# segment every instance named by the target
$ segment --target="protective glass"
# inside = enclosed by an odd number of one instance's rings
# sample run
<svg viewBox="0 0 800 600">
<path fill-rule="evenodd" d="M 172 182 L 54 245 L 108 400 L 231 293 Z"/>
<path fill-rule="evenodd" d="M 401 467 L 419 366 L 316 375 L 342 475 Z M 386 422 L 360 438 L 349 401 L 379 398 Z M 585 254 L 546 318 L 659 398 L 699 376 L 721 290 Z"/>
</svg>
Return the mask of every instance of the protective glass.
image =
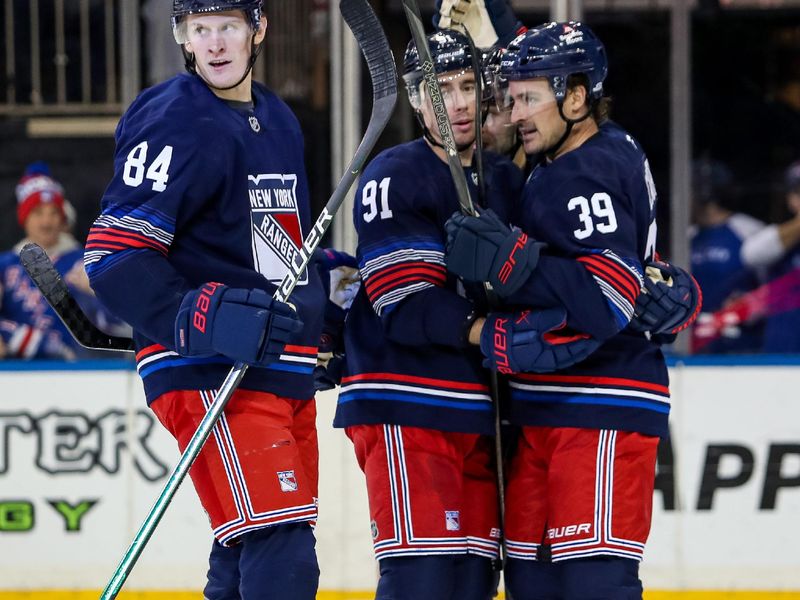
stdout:
<svg viewBox="0 0 800 600">
<path fill-rule="evenodd" d="M 516 105 L 532 112 L 538 112 L 556 103 L 556 96 L 546 78 L 516 81 L 511 81 L 499 75 L 495 78 L 494 89 L 496 104 L 500 110 L 512 110 Z"/>
<path fill-rule="evenodd" d="M 471 70 L 463 70 L 461 71 L 448 73 L 437 76 L 442 98 L 449 111 L 455 106 L 457 96 L 460 94 L 466 103 L 474 105 L 475 97 L 475 81 L 474 76 Z M 416 94 L 417 106 L 412 99 L 412 105 L 416 109 L 420 108 L 422 103 L 427 96 L 427 89 L 423 79 L 417 89 L 420 91 Z"/>
</svg>

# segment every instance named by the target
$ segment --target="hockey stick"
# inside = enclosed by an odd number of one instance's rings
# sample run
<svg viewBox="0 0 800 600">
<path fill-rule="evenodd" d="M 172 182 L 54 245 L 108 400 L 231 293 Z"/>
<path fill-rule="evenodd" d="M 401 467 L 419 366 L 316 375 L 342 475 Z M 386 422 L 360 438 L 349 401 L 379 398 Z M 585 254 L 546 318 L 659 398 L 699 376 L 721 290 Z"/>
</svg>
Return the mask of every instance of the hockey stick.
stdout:
<svg viewBox="0 0 800 600">
<path fill-rule="evenodd" d="M 417 49 L 425 84 L 430 97 L 442 143 L 445 149 L 448 164 L 455 187 L 462 212 L 473 216 L 477 215 L 469 192 L 466 178 L 455 142 L 450 121 L 440 88 L 419 8 L 416 0 L 402 0 L 403 6 L 412 36 Z M 500 390 L 497 372 L 491 370 L 490 375 L 490 388 L 495 420 L 495 455 L 497 474 L 500 528 L 504 536 L 505 508 L 505 482 L 504 477 L 500 411 Z M 485 288 L 489 305 L 495 305 L 495 295 L 487 282 Z M 507 547 L 501 537 L 501 567 L 505 564 L 507 557 Z M 477 104 L 475 119 L 479 116 L 480 104 Z M 476 80 L 483 75 L 476 71 L 475 76 Z"/>
<path fill-rule="evenodd" d="M 277 300 L 286 301 L 340 206 L 393 112 L 397 94 L 397 80 L 394 59 L 381 25 L 367 0 L 340 0 L 340 10 L 366 59 L 373 87 L 372 113 L 365 133 L 347 169 L 298 252 L 299 258 L 279 285 L 274 295 Z M 103 600 L 116 597 L 178 488 L 247 370 L 247 364 L 236 363 L 220 388 L 214 401 L 192 437 L 159 496 L 141 526 L 134 539 L 101 596 Z"/>
<path fill-rule="evenodd" d="M 34 283 L 73 337 L 81 346 L 95 350 L 118 351 L 133 352 L 135 347 L 131 338 L 110 336 L 94 325 L 71 295 L 67 286 L 44 250 L 33 242 L 24 246 L 20 253 L 20 262 Z"/>
</svg>

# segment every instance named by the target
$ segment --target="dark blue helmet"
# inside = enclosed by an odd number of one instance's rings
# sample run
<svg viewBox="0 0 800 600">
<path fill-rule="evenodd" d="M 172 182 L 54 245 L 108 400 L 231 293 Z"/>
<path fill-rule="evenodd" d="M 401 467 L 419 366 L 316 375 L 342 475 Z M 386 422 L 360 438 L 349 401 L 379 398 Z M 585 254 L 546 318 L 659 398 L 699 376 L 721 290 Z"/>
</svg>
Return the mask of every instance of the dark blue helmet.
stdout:
<svg viewBox="0 0 800 600">
<path fill-rule="evenodd" d="M 490 100 L 494 99 L 496 102 L 498 93 L 495 87 L 500 70 L 501 61 L 506 52 L 506 48 L 496 45 L 484 51 L 482 58 L 482 72 L 484 89 L 486 90 L 485 96 Z"/>
<path fill-rule="evenodd" d="M 579 22 L 569 22 L 549 23 L 527 31 L 513 40 L 509 45 L 501 60 L 500 69 L 500 77 L 506 80 L 523 80 L 544 77 L 548 79 L 558 101 L 563 100 L 566 92 L 567 80 L 570 75 L 583 74 L 589 79 L 589 95 L 592 100 L 599 100 L 603 94 L 603 82 L 607 74 L 607 56 L 602 43 L 589 27 Z"/>
<path fill-rule="evenodd" d="M 436 74 L 457 71 L 465 72 L 473 68 L 471 47 L 469 41 L 463 33 L 448 29 L 439 31 L 427 37 Z M 418 96 L 419 84 L 423 78 L 418 51 L 413 39 L 409 42 L 404 56 L 403 67 L 403 79 L 406 85 L 412 104 L 416 107 L 414 99 Z"/>
<path fill-rule="evenodd" d="M 239 10 L 243 11 L 253 30 L 257 30 L 263 10 L 263 0 L 173 0 L 173 5 L 171 18 L 173 31 L 176 41 L 180 44 L 185 42 L 185 36 L 179 32 L 179 25 L 186 16 L 194 14 L 215 13 L 233 10 Z"/>
</svg>

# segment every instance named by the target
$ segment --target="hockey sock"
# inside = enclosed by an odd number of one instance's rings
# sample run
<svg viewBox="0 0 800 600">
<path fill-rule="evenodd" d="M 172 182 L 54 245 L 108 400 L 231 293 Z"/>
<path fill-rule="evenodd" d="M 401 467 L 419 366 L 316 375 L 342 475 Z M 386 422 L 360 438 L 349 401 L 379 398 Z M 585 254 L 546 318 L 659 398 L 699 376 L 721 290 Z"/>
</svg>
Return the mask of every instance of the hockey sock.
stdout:
<svg viewBox="0 0 800 600">
<path fill-rule="evenodd" d="M 380 578 L 377 589 L 375 600 L 417 600 L 425 598 L 448 600 L 454 597 L 456 566 L 458 555 L 447 555 L 445 556 L 411 556 L 386 558 L 380 560 Z"/>
<path fill-rule="evenodd" d="M 455 586 L 452 596 L 452 600 L 491 600 L 495 595 L 499 581 L 499 572 L 494 570 L 491 559 L 474 555 L 458 555 L 455 574 Z"/>
<path fill-rule="evenodd" d="M 515 600 L 562 600 L 559 572 L 560 573 L 559 565 L 548 562 L 532 560 L 524 560 L 509 558 L 506 562 L 504 580 L 510 596 Z"/>
<path fill-rule="evenodd" d="M 562 570 L 561 574 L 564 593 L 563 600 L 597 600 L 611 598 L 618 600 L 641 600 L 643 592 L 642 584 L 638 576 L 639 562 L 632 559 L 609 557 L 598 557 L 600 558 L 568 560 L 558 564 Z"/>
<path fill-rule="evenodd" d="M 239 563 L 239 571 L 241 576 L 240 591 L 242 600 L 315 600 L 319 579 L 319 570 L 315 552 L 315 539 L 309 523 L 299 523 L 272 526 L 244 534 L 241 542 L 242 548 Z"/>
<path fill-rule="evenodd" d="M 239 562 L 242 545 L 238 544 L 227 548 L 214 539 L 209 559 L 209 567 L 206 586 L 204 590 L 204 599 L 209 600 L 240 600 L 239 585 L 240 581 Z"/>
</svg>

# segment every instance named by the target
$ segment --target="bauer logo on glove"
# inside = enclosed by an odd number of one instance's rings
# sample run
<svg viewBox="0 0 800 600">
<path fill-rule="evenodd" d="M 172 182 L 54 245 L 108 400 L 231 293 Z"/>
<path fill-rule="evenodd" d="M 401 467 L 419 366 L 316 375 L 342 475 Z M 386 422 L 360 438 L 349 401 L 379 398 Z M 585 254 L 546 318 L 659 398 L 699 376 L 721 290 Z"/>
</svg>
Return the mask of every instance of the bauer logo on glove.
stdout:
<svg viewBox="0 0 800 600">
<path fill-rule="evenodd" d="M 566 331 L 566 311 L 554 308 L 536 311 L 523 311 L 516 313 L 489 313 L 481 332 L 480 348 L 485 357 L 483 365 L 504 374 L 527 372 L 548 372 L 566 368 L 584 360 L 601 344 L 585 334 Z"/>
</svg>

